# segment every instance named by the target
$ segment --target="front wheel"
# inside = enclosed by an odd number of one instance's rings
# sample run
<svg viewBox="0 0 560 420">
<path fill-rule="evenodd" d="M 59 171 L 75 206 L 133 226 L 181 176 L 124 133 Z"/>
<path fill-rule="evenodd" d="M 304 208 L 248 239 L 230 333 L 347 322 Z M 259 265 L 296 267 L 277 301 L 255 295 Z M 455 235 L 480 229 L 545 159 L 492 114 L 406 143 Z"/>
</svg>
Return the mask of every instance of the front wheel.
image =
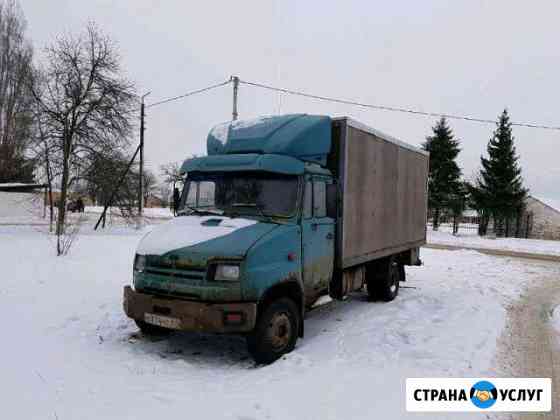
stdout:
<svg viewBox="0 0 560 420">
<path fill-rule="evenodd" d="M 254 331 L 247 338 L 248 351 L 256 362 L 260 364 L 270 364 L 285 354 L 291 352 L 294 348 L 298 337 L 298 333 L 301 320 L 301 316 L 295 303 L 290 298 L 280 298 L 267 305 L 259 316 Z"/>
</svg>

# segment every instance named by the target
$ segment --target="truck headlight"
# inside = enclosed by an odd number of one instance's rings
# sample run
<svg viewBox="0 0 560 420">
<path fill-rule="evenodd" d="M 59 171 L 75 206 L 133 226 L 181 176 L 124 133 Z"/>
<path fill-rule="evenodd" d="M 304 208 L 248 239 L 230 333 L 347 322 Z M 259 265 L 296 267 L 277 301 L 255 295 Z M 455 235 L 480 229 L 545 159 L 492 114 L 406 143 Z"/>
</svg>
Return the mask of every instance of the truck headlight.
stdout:
<svg viewBox="0 0 560 420">
<path fill-rule="evenodd" d="M 218 264 L 215 271 L 214 280 L 219 281 L 237 281 L 239 278 L 240 270 L 238 265 Z"/>
<path fill-rule="evenodd" d="M 134 270 L 139 272 L 143 272 L 145 270 L 146 264 L 146 256 L 137 254 L 135 257 L 134 266 Z"/>
</svg>

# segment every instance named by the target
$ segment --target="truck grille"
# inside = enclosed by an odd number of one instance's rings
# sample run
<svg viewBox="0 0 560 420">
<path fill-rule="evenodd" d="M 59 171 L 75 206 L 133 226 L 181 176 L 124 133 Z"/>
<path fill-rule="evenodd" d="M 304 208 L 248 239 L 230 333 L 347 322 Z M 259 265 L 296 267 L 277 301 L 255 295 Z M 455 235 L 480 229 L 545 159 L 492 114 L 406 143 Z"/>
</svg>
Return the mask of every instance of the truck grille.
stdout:
<svg viewBox="0 0 560 420">
<path fill-rule="evenodd" d="M 160 269 L 170 269 L 206 273 L 206 267 L 197 266 L 193 265 L 191 261 L 185 261 L 178 258 L 167 257 L 161 256 L 154 256 L 152 255 L 147 257 L 147 267 L 151 268 Z"/>
<path fill-rule="evenodd" d="M 148 273 L 172 277 L 195 280 L 204 280 L 206 273 L 206 267 L 195 266 L 191 263 L 187 261 L 183 261 L 177 258 L 158 256 L 147 256 L 146 272 Z"/>
<path fill-rule="evenodd" d="M 144 291 L 159 295 L 176 295 L 187 298 L 196 299 L 200 299 L 195 290 L 204 285 L 206 278 L 206 267 L 196 266 L 189 261 L 185 261 L 173 256 L 165 256 L 149 255 L 147 257 L 145 273 L 154 277 L 145 279 L 141 286 Z"/>
<path fill-rule="evenodd" d="M 200 300 L 200 295 L 197 294 L 180 292 L 175 291 L 171 293 L 165 290 L 159 288 L 149 287 L 142 288 L 142 292 L 153 294 L 155 296 L 159 296 L 167 298 L 180 298 L 196 300 Z"/>
<path fill-rule="evenodd" d="M 196 280 L 204 280 L 204 273 L 199 274 L 188 272 L 183 272 L 178 270 L 170 271 L 149 268 L 145 270 L 146 273 L 167 276 L 177 278 L 189 279 Z"/>
</svg>

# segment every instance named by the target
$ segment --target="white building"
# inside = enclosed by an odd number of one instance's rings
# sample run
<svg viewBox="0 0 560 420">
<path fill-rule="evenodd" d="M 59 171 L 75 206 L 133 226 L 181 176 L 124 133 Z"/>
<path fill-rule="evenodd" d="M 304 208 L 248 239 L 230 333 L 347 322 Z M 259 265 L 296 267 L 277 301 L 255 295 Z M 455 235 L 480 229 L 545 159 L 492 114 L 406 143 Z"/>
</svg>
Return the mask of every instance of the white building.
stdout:
<svg viewBox="0 0 560 420">
<path fill-rule="evenodd" d="M 526 211 L 529 216 L 530 214 L 531 224 L 529 238 L 535 239 L 560 240 L 560 201 L 558 202 L 553 200 L 541 199 L 532 196 L 528 196 Z"/>
<path fill-rule="evenodd" d="M 0 185 L 0 225 L 13 224 L 29 224 L 45 216 L 45 192 L 44 194 L 45 185 L 39 184 L 5 183 Z"/>
</svg>

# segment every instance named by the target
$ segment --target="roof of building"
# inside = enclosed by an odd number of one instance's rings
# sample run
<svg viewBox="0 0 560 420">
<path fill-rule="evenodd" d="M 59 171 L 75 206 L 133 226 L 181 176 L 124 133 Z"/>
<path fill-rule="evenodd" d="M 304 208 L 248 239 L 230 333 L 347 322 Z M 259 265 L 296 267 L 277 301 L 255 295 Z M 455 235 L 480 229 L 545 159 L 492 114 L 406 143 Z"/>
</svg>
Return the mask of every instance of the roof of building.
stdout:
<svg viewBox="0 0 560 420">
<path fill-rule="evenodd" d="M 537 197 L 532 196 L 532 198 L 542 203 L 558 212 L 560 212 L 560 199 L 553 199 Z"/>
<path fill-rule="evenodd" d="M 35 190 L 45 188 L 47 184 L 27 183 L 0 183 L 0 191 L 9 192 L 31 192 Z"/>
</svg>

